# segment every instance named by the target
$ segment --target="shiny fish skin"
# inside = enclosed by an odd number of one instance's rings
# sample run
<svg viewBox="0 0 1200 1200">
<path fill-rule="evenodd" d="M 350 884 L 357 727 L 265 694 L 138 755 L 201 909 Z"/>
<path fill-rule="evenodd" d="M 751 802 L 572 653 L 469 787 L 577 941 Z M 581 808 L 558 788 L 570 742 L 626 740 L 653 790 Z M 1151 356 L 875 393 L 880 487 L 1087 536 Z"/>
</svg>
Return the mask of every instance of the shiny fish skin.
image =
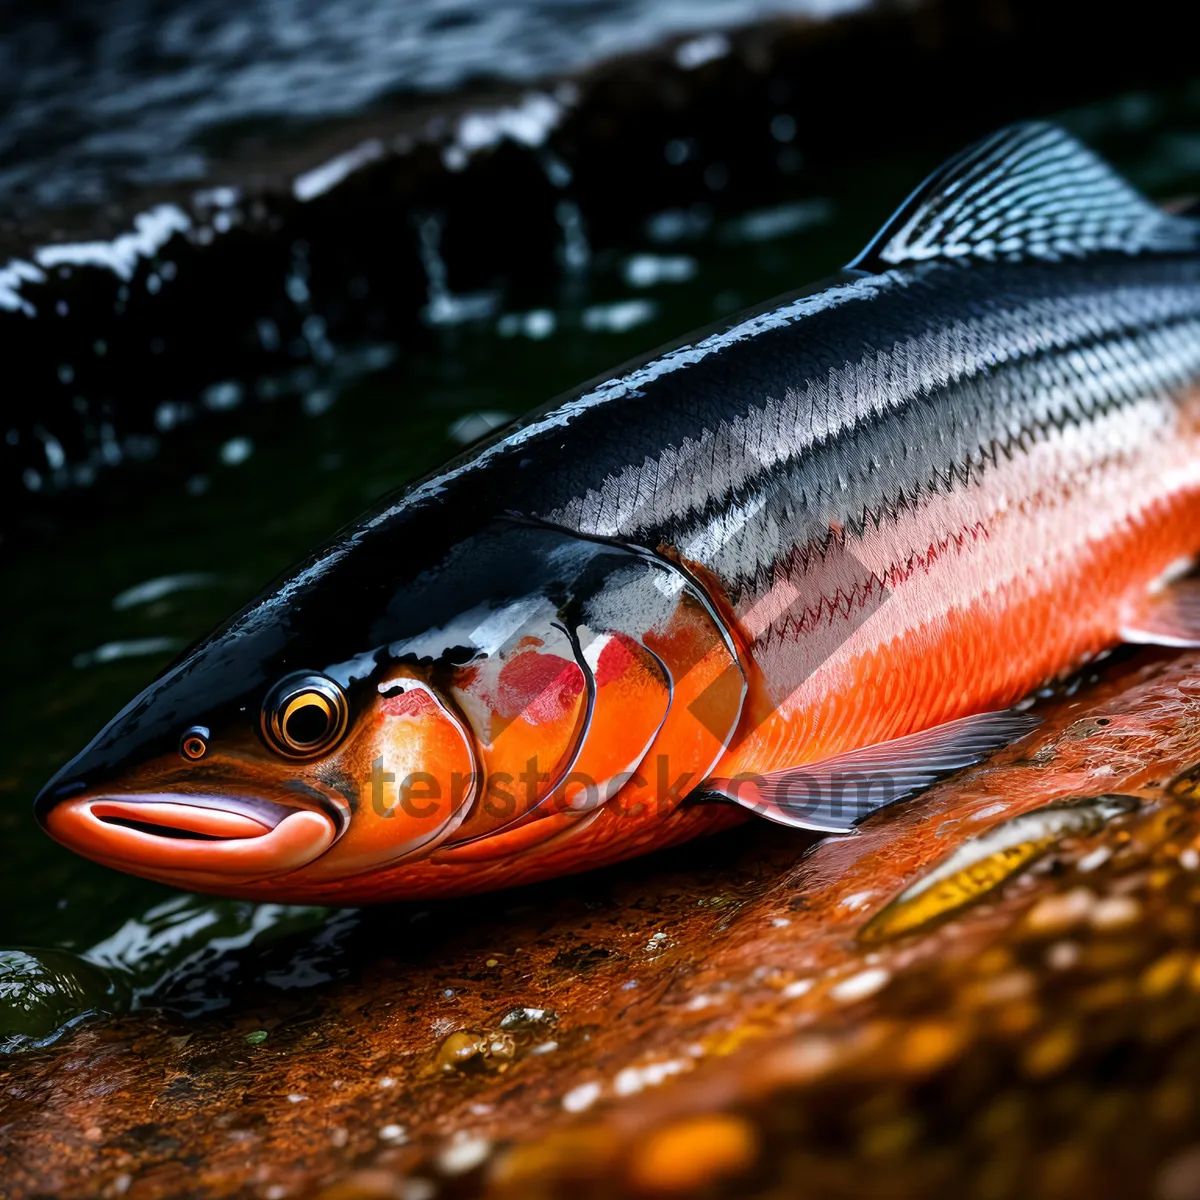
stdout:
<svg viewBox="0 0 1200 1200">
<path fill-rule="evenodd" d="M 717 330 L 638 362 L 534 413 L 368 513 L 153 683 L 44 789 L 37 811 L 55 837 L 119 868 L 238 896 L 350 902 L 477 891 L 599 865 L 726 826 L 745 815 L 720 797 L 777 821 L 825 832 L 850 832 L 859 819 L 1028 732 L 1030 723 L 1002 710 L 1124 638 L 1200 645 L 1200 606 L 1161 584 L 1200 550 L 1200 224 L 1160 213 L 1073 139 L 1046 126 L 1018 126 L 967 151 L 916 192 L 850 269 Z M 340 740 L 291 757 L 272 740 L 273 698 L 298 674 L 333 696 Z M 425 816 L 400 801 L 414 770 L 439 785 Z M 850 812 L 826 763 L 849 777 L 873 764 Z M 182 731 L 205 730 L 201 764 L 180 761 Z"/>
<path fill-rule="evenodd" d="M 1107 595 L 1103 613 L 1079 593 L 1096 591 L 1091 573 L 1117 556 L 1095 557 L 1096 540 L 1171 542 L 1157 552 L 1161 567 L 1196 546 L 1188 528 L 1200 480 L 1195 383 L 1200 376 L 1200 262 L 1185 260 L 1039 265 L 932 265 L 852 281 L 773 312 L 769 327 L 730 336 L 697 363 L 664 371 L 662 359 L 575 402 L 568 419 L 557 411 L 475 466 L 435 481 L 443 503 L 453 511 L 456 492 L 473 493 L 473 472 L 512 470 L 514 506 L 584 534 L 676 548 L 715 577 L 778 703 L 813 703 L 812 673 L 828 677 L 865 649 L 853 637 L 857 622 L 888 602 L 905 611 L 887 633 L 900 637 L 915 608 L 927 627 L 964 608 L 964 590 L 949 558 L 1012 598 L 1023 577 L 1039 573 L 1037 603 L 1076 611 L 1075 620 L 1004 672 L 1002 655 L 1015 635 L 1008 623 L 960 663 L 982 668 L 990 690 L 983 705 L 1000 707 L 1110 642 L 1119 603 L 1145 587 L 1144 571 Z M 911 714 L 842 714 L 843 731 L 825 739 L 807 759 L 960 714 L 952 695 L 941 695 Z M 1020 508 L 1010 540 L 989 555 L 993 525 Z M 557 454 L 567 434 L 592 450 L 585 461 Z M 1088 525 L 1067 496 L 1088 487 Z M 882 685 L 882 665 L 856 681 L 868 693 Z M 799 644 L 822 624 L 834 627 L 812 650 Z M 768 759 L 776 766 L 795 754 L 793 747 Z M 800 735 L 815 749 L 811 721 Z M 404 521 L 406 505 L 387 519 Z"/>
</svg>

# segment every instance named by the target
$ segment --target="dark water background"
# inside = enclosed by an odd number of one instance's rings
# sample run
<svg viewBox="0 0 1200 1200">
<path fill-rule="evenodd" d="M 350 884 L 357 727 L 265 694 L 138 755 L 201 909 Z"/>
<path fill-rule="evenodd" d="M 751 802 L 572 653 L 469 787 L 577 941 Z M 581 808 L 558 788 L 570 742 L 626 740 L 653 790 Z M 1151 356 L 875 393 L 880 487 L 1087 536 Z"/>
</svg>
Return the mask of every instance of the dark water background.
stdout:
<svg viewBox="0 0 1200 1200">
<path fill-rule="evenodd" d="M 40 209 L 99 203 L 139 185 L 203 180 L 213 157 L 242 139 L 268 143 L 310 124 L 366 114 L 400 100 L 492 81 L 523 82 L 583 68 L 605 57 L 632 52 L 688 31 L 740 25 L 781 13 L 829 14 L 864 6 L 866 0 L 417 0 L 248 0 L 235 6 L 224 0 L 30 0 L 5 6 L 7 31 L 0 39 L 0 201 L 7 207 Z"/>
<path fill-rule="evenodd" d="M 25 1005 L 16 1026 L 39 1036 L 92 1004 L 121 1006 L 133 991 L 193 1011 L 226 1001 L 239 975 L 279 988 L 305 987 L 334 973 L 358 919 L 353 915 L 191 898 L 80 860 L 39 833 L 29 809 L 38 786 L 185 645 L 239 607 L 277 573 L 385 493 L 435 466 L 475 435 L 638 353 L 835 270 L 858 250 L 911 187 L 955 146 L 926 131 L 911 154 L 782 175 L 770 204 L 714 218 L 705 206 L 646 214 L 640 233 L 597 254 L 565 227 L 559 278 L 517 289 L 502 308 L 493 298 L 438 292 L 436 250 L 431 250 L 429 314 L 419 337 L 367 342 L 293 376 L 241 381 L 214 400 L 203 436 L 184 437 L 124 484 L 119 474 L 101 491 L 74 495 L 67 514 L 3 546 L 0 755 L 0 944 L 83 954 L 115 973 L 93 976 L 71 956 L 0 959 L 0 1012 Z M 337 9 L 342 26 L 320 41 L 320 53 L 290 43 L 285 16 L 307 4 L 244 4 L 244 29 L 210 24 L 206 3 L 178 5 L 151 45 L 86 26 L 78 62 L 41 53 L 37 9 L 25 10 L 19 36 L 5 41 L 10 110 L 0 122 L 0 194 L 53 206 L 65 193 L 104 196 L 114 183 L 190 171 L 215 131 L 239 119 L 270 133 L 272 121 L 299 110 L 309 86 L 327 93 L 372 27 Z M 404 86 L 441 87 L 473 78 L 483 59 L 438 50 L 482 37 L 504 47 L 510 21 L 537 33 L 522 53 L 498 56 L 517 77 L 694 25 L 697 19 L 745 19 L 773 6 L 734 1 L 656 6 L 652 20 L 630 22 L 637 4 L 514 3 L 467 10 L 455 3 L 394 5 L 394 54 L 345 82 L 346 112 Z M 1158 197 L 1174 197 L 1200 188 L 1200 88 L 1197 84 L 1128 94 L 1056 115 Z M 195 78 L 171 69 L 172 37 L 196 36 Z M 80 1 L 55 8 L 93 22 L 97 9 Z M 557 23 L 566 12 L 587 17 L 570 38 Z M 794 135 L 786 120 L 771 132 L 781 147 Z M 151 0 L 113 7 L 153 13 Z M 14 54 L 32 63 L 25 74 L 10 68 Z M 120 95 L 125 108 L 112 113 L 103 98 Z M 268 398 L 245 404 L 242 388 Z"/>
</svg>

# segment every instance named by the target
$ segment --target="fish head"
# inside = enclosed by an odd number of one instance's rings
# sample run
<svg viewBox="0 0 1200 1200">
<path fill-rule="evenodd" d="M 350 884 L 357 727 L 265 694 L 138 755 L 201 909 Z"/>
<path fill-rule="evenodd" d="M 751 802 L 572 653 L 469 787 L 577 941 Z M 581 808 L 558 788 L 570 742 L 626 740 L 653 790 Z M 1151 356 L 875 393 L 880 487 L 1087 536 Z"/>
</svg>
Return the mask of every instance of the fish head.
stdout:
<svg viewBox="0 0 1200 1200">
<path fill-rule="evenodd" d="M 542 744 L 539 729 L 549 732 L 558 760 L 563 724 L 551 711 L 560 692 L 571 737 L 583 729 L 581 673 L 550 592 L 563 593 L 562 575 L 578 568 L 579 553 L 563 566 L 560 535 L 503 524 L 472 539 L 434 545 L 422 561 L 414 531 L 403 540 L 407 557 L 381 538 L 328 547 L 280 587 L 263 594 L 225 626 L 193 647 L 114 716 L 95 738 L 48 782 L 35 801 L 35 816 L 50 835 L 73 851 L 116 869 L 189 889 L 255 898 L 341 897 L 346 882 L 421 855 L 453 834 L 478 797 L 481 756 L 502 726 L 527 733 L 522 769 Z M 530 663 L 534 645 L 564 647 L 569 662 Z M 523 696 L 533 709 L 524 719 L 514 710 Z M 552 690 L 564 667 L 571 677 Z"/>
<path fill-rule="evenodd" d="M 204 888 L 229 882 L 235 884 L 291 869 L 320 855 L 332 844 L 345 820 L 345 801 L 328 787 L 308 786 L 308 770 L 279 771 L 280 756 L 262 734 L 260 714 L 287 639 L 287 628 L 253 611 L 186 654 L 130 702 L 46 784 L 35 801 L 35 814 L 48 833 L 71 849 L 114 868 L 187 887 Z M 325 712 L 330 742 L 346 716 L 342 692 L 331 682 L 312 687 L 307 703 L 286 687 L 290 738 L 318 739 L 318 712 Z"/>
<path fill-rule="evenodd" d="M 414 852 L 446 832 L 474 795 L 474 757 L 470 732 L 426 667 L 394 663 L 361 679 L 317 668 L 250 671 L 251 683 L 235 689 L 229 681 L 248 678 L 244 661 L 234 670 L 232 648 L 210 643 L 201 653 L 173 668 L 143 691 L 40 791 L 34 810 L 45 831 L 72 850 L 114 868 L 181 887 L 254 897 L 294 891 L 306 883 L 352 875 Z"/>
<path fill-rule="evenodd" d="M 263 899 L 370 899 L 381 872 L 402 872 L 446 852 L 523 830 L 547 816 L 588 816 L 613 795 L 659 736 L 675 696 L 680 725 L 694 690 L 727 697 L 724 733 L 689 732 L 688 745 L 707 738 L 715 755 L 740 706 L 741 677 L 711 616 L 665 565 L 615 546 L 572 538 L 558 530 L 504 526 L 443 556 L 436 568 L 376 587 L 368 572 L 340 573 L 334 587 L 284 588 L 261 599 L 153 681 L 47 784 L 34 805 L 39 821 L 58 842 L 105 865 L 192 890 Z"/>
</svg>

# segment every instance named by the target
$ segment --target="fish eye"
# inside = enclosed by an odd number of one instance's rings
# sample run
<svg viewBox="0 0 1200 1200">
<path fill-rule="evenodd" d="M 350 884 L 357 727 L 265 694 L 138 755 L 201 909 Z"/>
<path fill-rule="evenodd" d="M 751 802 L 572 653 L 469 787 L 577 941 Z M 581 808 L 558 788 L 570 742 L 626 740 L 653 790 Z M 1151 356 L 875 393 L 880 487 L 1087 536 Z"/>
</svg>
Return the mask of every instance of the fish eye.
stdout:
<svg viewBox="0 0 1200 1200">
<path fill-rule="evenodd" d="M 285 677 L 272 688 L 264 702 L 261 718 L 263 734 L 269 745 L 282 754 L 297 758 L 314 757 L 332 748 L 340 739 L 348 723 L 348 704 L 344 691 L 336 682 L 323 675 L 314 673 L 300 673 Z"/>
<path fill-rule="evenodd" d="M 203 757 L 207 750 L 210 733 L 209 728 L 198 725 L 185 730 L 180 739 L 179 749 L 182 756 L 191 760 L 197 760 Z"/>
</svg>

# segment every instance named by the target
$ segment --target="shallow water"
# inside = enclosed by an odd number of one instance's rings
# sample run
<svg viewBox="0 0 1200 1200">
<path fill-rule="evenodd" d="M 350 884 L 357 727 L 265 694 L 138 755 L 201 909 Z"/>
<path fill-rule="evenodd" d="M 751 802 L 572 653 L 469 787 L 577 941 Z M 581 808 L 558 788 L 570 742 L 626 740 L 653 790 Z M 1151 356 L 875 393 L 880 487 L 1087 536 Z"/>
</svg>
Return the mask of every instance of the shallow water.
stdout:
<svg viewBox="0 0 1200 1200">
<path fill-rule="evenodd" d="M 513 312 L 431 294 L 432 317 L 418 346 L 378 345 L 336 358 L 322 374 L 282 382 L 265 404 L 235 404 L 221 414 L 218 437 L 185 441 L 139 472 L 126 489 L 119 482 L 73 502 L 70 519 L 7 547 L 1 608 L 7 635 L 0 649 L 6 699 L 0 733 L 0 944 L 72 951 L 119 973 L 135 1003 L 152 997 L 188 1012 L 223 1003 L 246 972 L 272 987 L 306 986 L 344 968 L 335 961 L 353 941 L 353 916 L 178 898 L 176 892 L 86 863 L 53 844 L 35 826 L 28 806 L 40 783 L 184 645 L 227 616 L 276 574 L 384 493 L 434 466 L 474 435 L 637 353 L 836 269 L 864 243 L 888 210 L 950 146 L 933 146 L 925 159 L 864 163 L 853 170 L 785 181 L 774 205 L 713 222 L 700 207 L 684 213 L 649 214 L 640 240 L 579 262 L 553 288 L 525 293 Z M 1200 184 L 1199 87 L 1179 93 L 1127 96 L 1065 115 L 1067 122 L 1160 197 L 1177 196 Z M 64 1017 L 56 1008 L 46 1016 L 46 1032 Z M 112 1001 L 84 988 L 101 1008 Z"/>
</svg>

